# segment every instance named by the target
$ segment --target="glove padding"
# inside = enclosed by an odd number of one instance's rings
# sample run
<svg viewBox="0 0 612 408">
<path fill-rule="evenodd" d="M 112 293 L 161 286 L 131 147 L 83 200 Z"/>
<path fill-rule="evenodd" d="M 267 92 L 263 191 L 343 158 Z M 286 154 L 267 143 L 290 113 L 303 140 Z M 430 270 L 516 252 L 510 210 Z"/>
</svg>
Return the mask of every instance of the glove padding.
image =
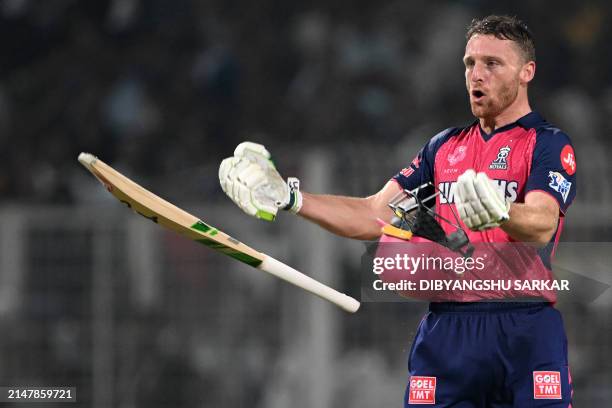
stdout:
<svg viewBox="0 0 612 408">
<path fill-rule="evenodd" d="M 271 155 L 263 145 L 250 142 L 243 142 L 237 146 L 234 152 L 234 156 L 224 159 L 219 167 L 219 178 L 222 189 L 241 209 L 251 216 L 270 221 L 274 220 L 279 208 L 297 212 L 301 206 L 301 196 L 299 192 L 299 183 L 297 179 L 290 178 L 291 189 L 285 182 L 276 169 L 271 159 Z"/>
<path fill-rule="evenodd" d="M 470 169 L 457 178 L 457 188 L 455 197 L 456 205 L 460 218 L 469 229 L 479 231 L 500 226 L 501 224 L 509 219 L 509 208 L 510 204 L 506 202 L 505 198 L 485 173 L 480 172 L 477 175 L 474 170 Z"/>
</svg>

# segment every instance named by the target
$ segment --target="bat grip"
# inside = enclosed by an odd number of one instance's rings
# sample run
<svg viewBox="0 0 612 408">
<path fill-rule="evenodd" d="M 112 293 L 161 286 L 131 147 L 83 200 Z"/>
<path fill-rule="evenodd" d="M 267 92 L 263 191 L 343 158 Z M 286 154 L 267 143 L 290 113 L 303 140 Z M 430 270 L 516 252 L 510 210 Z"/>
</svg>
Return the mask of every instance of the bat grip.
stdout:
<svg viewBox="0 0 612 408">
<path fill-rule="evenodd" d="M 328 301 L 335 304 L 347 312 L 354 313 L 359 309 L 360 303 L 355 299 L 337 291 L 283 263 L 267 255 L 258 268 L 303 289 Z"/>
</svg>

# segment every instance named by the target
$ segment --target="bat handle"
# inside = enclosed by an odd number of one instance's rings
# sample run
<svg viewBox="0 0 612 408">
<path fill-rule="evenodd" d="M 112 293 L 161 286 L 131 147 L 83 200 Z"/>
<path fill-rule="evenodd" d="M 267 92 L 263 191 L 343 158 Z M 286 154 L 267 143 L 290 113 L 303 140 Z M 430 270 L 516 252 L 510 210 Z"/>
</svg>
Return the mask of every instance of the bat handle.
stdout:
<svg viewBox="0 0 612 408">
<path fill-rule="evenodd" d="M 290 283 L 335 304 L 347 312 L 354 313 L 359 309 L 360 303 L 355 299 L 337 291 L 283 263 L 267 255 L 258 268 Z"/>
</svg>

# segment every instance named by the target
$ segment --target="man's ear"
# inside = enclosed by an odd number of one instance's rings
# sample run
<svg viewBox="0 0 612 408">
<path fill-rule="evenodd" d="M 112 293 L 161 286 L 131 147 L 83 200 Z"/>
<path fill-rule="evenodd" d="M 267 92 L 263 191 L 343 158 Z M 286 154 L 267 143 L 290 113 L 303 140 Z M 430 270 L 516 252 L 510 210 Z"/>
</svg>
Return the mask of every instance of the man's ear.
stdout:
<svg viewBox="0 0 612 408">
<path fill-rule="evenodd" d="M 529 61 L 523 65 L 519 74 L 519 79 L 521 83 L 522 84 L 526 84 L 528 83 L 534 78 L 536 69 L 536 65 L 534 61 Z"/>
</svg>

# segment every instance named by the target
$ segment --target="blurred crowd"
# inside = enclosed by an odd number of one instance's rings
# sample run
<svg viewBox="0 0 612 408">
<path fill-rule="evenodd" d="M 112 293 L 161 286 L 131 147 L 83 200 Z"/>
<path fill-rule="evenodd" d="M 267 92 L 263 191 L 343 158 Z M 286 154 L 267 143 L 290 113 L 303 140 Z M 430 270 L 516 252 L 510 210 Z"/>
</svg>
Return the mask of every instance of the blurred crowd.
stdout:
<svg viewBox="0 0 612 408">
<path fill-rule="evenodd" d="M 212 0 L 195 1 L 133 0 L 55 1 L 5 0 L 0 3 L 1 56 L 0 63 L 0 200 L 17 202 L 70 203 L 79 200 L 76 155 L 88 150 L 112 164 L 148 177 L 194 200 L 211 191 L 218 191 L 215 179 L 217 163 L 245 138 L 266 143 L 283 166 L 291 168 L 291 158 L 304 148 L 321 147 L 338 153 L 344 160 L 343 170 L 373 169 L 377 186 L 412 158 L 421 144 L 442 128 L 470 123 L 471 118 L 464 89 L 462 58 L 465 27 L 473 17 L 495 12 L 517 14 L 529 24 L 536 37 L 538 71 L 531 91 L 534 108 L 564 128 L 574 139 L 578 151 L 601 156 L 612 126 L 604 119 L 612 115 L 612 55 L 609 51 L 610 25 L 605 23 L 612 9 L 607 1 L 555 3 L 554 10 L 544 2 L 496 2 L 494 8 L 484 0 L 459 2 L 393 1 L 311 2 Z M 390 161 L 368 155 L 374 149 L 394 158 Z M 370 185 L 355 185 L 351 193 L 369 193 Z"/>
<path fill-rule="evenodd" d="M 303 224 L 254 226 L 255 220 L 238 217 L 217 184 L 217 165 L 244 139 L 267 144 L 283 174 L 305 177 L 303 157 L 333 157 L 332 192 L 361 195 L 371 193 L 410 161 L 426 140 L 444 128 L 472 123 L 464 84 L 462 63 L 465 29 L 472 18 L 493 13 L 516 14 L 527 22 L 536 36 L 537 76 L 530 88 L 532 107 L 572 136 L 577 153 L 579 188 L 566 237 L 604 241 L 612 239 L 612 188 L 607 178 L 612 172 L 607 153 L 612 146 L 612 56 L 610 50 L 612 4 L 603 0 L 586 2 L 438 1 L 354 1 L 124 0 L 1 0 L 0 9 L 0 211 L 14 204 L 22 219 L 2 219 L 0 235 L 0 316 L 7 334 L 0 343 L 3 364 L 0 377 L 33 385 L 41 378 L 77 385 L 87 406 L 106 406 L 94 387 L 114 389 L 115 406 L 250 406 L 272 408 L 299 406 L 292 398 L 313 393 L 304 387 L 304 367 L 313 366 L 300 341 L 313 335 L 304 328 L 309 316 L 291 287 L 284 296 L 270 280 L 229 268 L 219 256 L 175 236 L 144 251 L 141 236 L 130 246 L 140 219 L 121 213 L 125 222 L 105 223 L 87 214 L 76 220 L 77 207 L 59 207 L 61 217 L 47 217 L 29 204 L 70 205 L 109 197 L 76 162 L 78 152 L 89 151 L 172 201 L 192 203 L 223 209 L 223 225 L 267 249 L 261 240 L 268 234 L 269 244 L 292 263 L 300 257 L 309 258 Z M 331 406 L 397 406 L 406 375 L 403 360 L 424 305 L 370 304 L 352 317 L 343 316 L 334 340 L 343 351 L 334 362 L 334 395 L 344 398 Z M 564 306 L 579 401 L 596 401 L 584 406 L 604 406 L 609 400 L 610 364 L 609 302 L 592 305 Z M 354 262 L 358 255 L 338 255 L 348 278 L 337 287 L 359 290 Z M 153 305 L 144 311 L 134 305 L 147 280 L 158 280 Z M 601 256 L 592 258 L 593 264 L 574 266 L 577 271 L 609 270 Z M 19 291 L 5 284 L 12 274 L 25 281 Z M 21 308 L 6 309 L 11 294 L 23 298 Z M 14 232 L 24 219 L 30 223 L 17 239 Z M 218 273 L 238 285 L 230 291 Z M 109 271 L 99 279 L 100 259 Z M 193 405 L 205 389 L 207 401 Z M 106 245 L 107 227 L 116 229 Z M 45 218 L 45 223 L 32 220 L 32 213 Z M 305 155 L 313 148 L 323 155 Z M 148 276 L 157 264 L 158 276 Z"/>
</svg>

